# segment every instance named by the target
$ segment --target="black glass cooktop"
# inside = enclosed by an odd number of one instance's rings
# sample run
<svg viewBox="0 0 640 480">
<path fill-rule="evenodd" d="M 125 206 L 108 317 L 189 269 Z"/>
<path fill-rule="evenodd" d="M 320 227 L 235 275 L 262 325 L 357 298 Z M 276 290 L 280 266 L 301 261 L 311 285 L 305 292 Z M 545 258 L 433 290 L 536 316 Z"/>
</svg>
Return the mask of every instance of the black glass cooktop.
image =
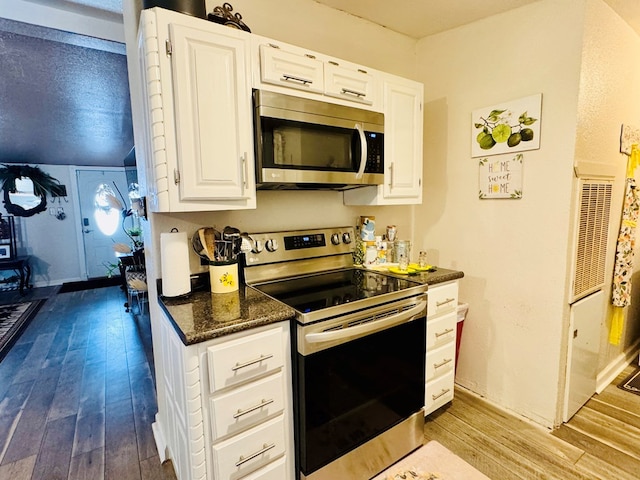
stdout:
<svg viewBox="0 0 640 480">
<path fill-rule="evenodd" d="M 401 278 L 394 277 L 377 272 L 359 269 L 347 269 L 296 277 L 253 286 L 266 294 L 282 302 L 303 314 L 318 312 L 332 307 L 343 306 L 366 299 L 377 298 L 381 303 L 385 301 L 384 296 L 414 288 L 420 289 L 424 287 L 421 283 Z"/>
</svg>

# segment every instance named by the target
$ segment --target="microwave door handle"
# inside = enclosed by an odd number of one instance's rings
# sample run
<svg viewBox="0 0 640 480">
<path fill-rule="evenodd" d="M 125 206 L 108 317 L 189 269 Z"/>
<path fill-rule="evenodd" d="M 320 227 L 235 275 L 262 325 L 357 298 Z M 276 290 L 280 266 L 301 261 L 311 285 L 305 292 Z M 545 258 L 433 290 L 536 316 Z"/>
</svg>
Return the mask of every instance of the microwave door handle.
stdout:
<svg viewBox="0 0 640 480">
<path fill-rule="evenodd" d="M 356 179 L 361 179 L 363 175 L 366 166 L 367 152 L 367 145 L 366 138 L 364 132 L 363 126 L 360 124 L 356 124 L 355 128 L 359 135 L 361 144 L 361 154 L 360 165 L 357 173 L 356 174 Z"/>
</svg>

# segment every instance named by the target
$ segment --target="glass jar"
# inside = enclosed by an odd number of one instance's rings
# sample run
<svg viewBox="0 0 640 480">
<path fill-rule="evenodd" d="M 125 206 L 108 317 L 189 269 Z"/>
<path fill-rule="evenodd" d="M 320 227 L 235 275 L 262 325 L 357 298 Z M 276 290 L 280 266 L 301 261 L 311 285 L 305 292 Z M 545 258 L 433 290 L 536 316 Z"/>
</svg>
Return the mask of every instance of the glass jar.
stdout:
<svg viewBox="0 0 640 480">
<path fill-rule="evenodd" d="M 394 262 L 398 263 L 401 256 L 404 256 L 408 263 L 410 262 L 411 254 L 411 242 L 408 240 L 397 240 L 394 244 Z"/>
</svg>

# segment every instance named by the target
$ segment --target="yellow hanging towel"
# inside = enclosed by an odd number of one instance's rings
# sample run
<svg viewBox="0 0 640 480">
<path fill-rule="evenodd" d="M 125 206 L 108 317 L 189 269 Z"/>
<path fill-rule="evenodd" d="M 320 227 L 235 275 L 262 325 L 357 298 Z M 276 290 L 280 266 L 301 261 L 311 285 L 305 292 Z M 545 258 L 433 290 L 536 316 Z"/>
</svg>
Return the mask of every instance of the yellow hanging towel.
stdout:
<svg viewBox="0 0 640 480">
<path fill-rule="evenodd" d="M 624 307 L 613 307 L 613 311 L 611 319 L 611 323 L 609 335 L 609 343 L 613 345 L 619 345 L 622 335 L 624 324 Z"/>
</svg>

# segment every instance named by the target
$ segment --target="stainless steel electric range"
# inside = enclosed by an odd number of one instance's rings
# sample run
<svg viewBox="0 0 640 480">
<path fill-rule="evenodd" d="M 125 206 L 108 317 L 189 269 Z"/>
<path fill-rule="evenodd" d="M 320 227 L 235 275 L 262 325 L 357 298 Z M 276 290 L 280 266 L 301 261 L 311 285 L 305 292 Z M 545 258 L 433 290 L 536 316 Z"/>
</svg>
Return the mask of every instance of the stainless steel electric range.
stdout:
<svg viewBox="0 0 640 480">
<path fill-rule="evenodd" d="M 422 409 L 424 401 L 425 353 L 427 286 L 416 282 L 353 266 L 352 252 L 356 243 L 352 226 L 311 230 L 251 234 L 255 249 L 246 255 L 245 280 L 248 285 L 295 309 L 296 318 L 292 325 L 296 451 L 296 469 L 301 480 L 367 480 L 422 444 L 424 419 Z"/>
</svg>

